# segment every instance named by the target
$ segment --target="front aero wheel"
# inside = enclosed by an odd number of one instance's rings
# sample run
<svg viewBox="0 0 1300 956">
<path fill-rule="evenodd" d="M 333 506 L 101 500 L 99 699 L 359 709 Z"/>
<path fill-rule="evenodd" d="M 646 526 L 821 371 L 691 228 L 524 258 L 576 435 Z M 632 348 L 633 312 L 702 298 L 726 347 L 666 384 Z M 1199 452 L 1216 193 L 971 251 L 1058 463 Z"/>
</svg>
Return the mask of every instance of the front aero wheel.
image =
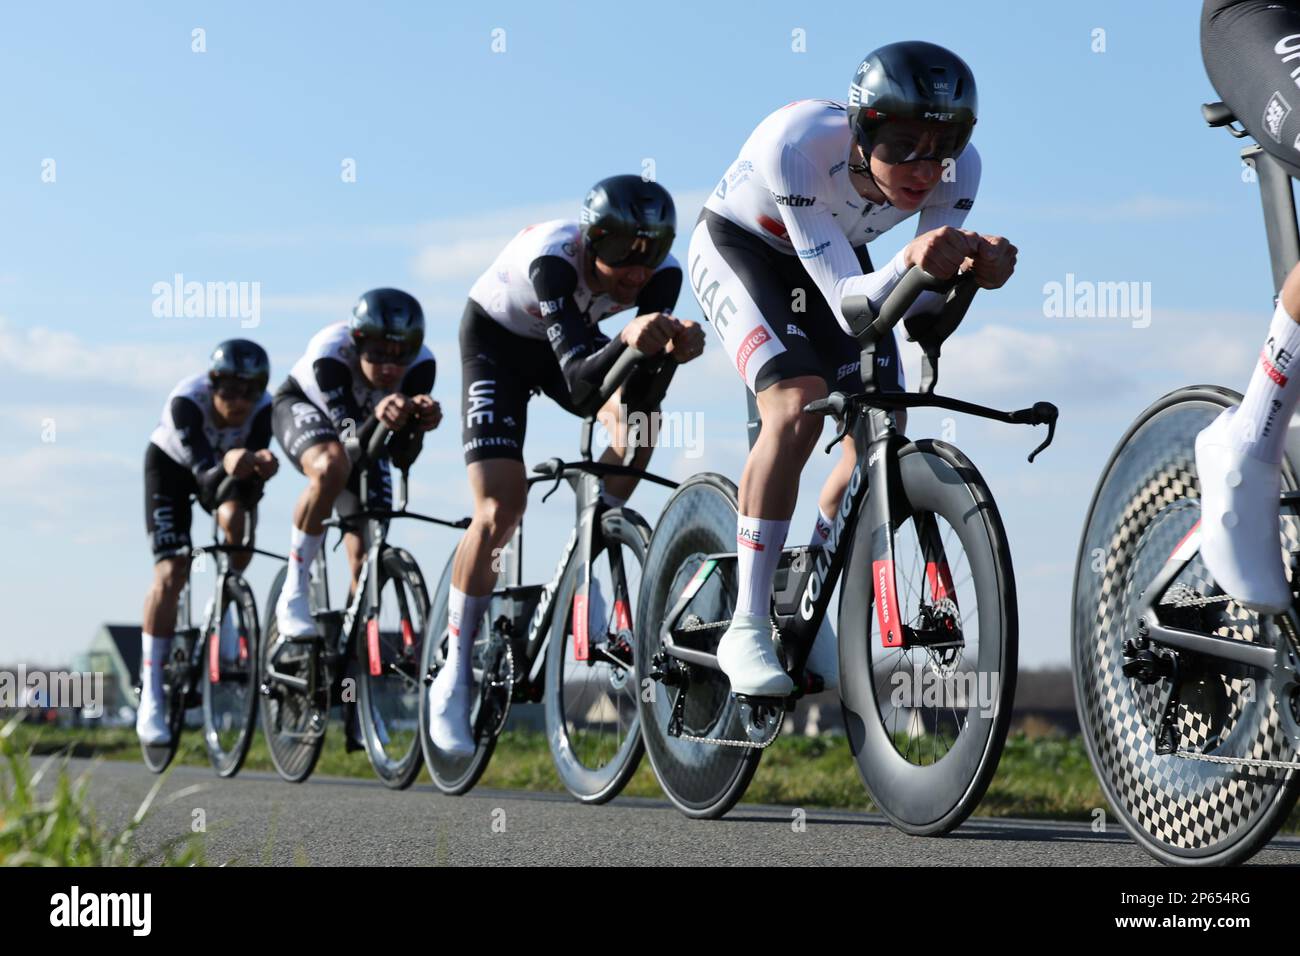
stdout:
<svg viewBox="0 0 1300 956">
<path fill-rule="evenodd" d="M 558 589 L 555 607 L 566 610 L 553 615 L 547 654 L 544 689 L 547 736 L 558 773 L 570 793 L 584 803 L 603 803 L 618 794 L 637 768 L 642 752 L 637 706 L 638 686 L 633 670 L 631 599 L 640 589 L 642 564 L 651 533 L 642 518 L 625 508 L 607 512 L 602 519 L 600 548 L 593 553 L 587 605 L 587 646 L 584 651 L 574 637 L 575 595 L 583 568 L 580 560 L 571 561 Z"/>
<path fill-rule="evenodd" d="M 202 687 L 205 746 L 214 769 L 222 777 L 234 776 L 243 764 L 255 732 L 258 707 L 258 658 L 260 641 L 257 610 L 253 592 L 241 575 L 229 574 L 226 579 L 216 633 L 205 634 Z"/>
<path fill-rule="evenodd" d="M 365 623 L 364 640 L 356 641 L 359 664 L 358 710 L 367 756 L 378 778 L 391 789 L 406 789 L 419 773 L 422 757 L 419 735 L 419 708 L 423 695 L 419 663 L 428 621 L 429 603 L 423 577 L 412 556 L 402 549 L 385 549 L 379 567 L 380 606 L 377 618 Z"/>
<path fill-rule="evenodd" d="M 847 733 L 859 772 L 874 803 L 896 828 L 915 835 L 939 835 L 957 827 L 979 803 L 996 769 L 1010 720 L 1017 663 L 1017 609 L 1011 560 L 1002 524 L 992 497 L 976 469 L 957 449 L 938 441 L 918 441 L 899 450 L 900 501 L 893 512 L 895 594 L 878 595 L 889 570 L 872 550 L 873 530 L 865 519 L 858 524 L 842 585 L 839 639 L 841 690 Z M 902 647 L 883 647 L 882 632 L 899 628 L 905 637 Z"/>
</svg>

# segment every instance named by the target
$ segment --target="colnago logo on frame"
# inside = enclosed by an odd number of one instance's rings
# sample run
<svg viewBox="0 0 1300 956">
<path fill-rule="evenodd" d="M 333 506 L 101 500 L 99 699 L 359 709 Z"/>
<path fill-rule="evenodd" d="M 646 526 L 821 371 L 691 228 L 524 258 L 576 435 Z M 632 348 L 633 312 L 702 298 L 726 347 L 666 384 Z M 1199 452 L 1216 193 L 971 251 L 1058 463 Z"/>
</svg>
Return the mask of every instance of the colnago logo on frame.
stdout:
<svg viewBox="0 0 1300 956">
<path fill-rule="evenodd" d="M 62 928 L 101 928 L 122 927 L 131 928 L 133 936 L 148 936 L 151 931 L 151 894 L 146 892 L 120 893 L 82 893 L 77 885 L 73 885 L 68 893 L 56 893 L 51 898 L 50 926 Z"/>
<path fill-rule="evenodd" d="M 841 542 L 842 535 L 853 506 L 853 499 L 861 485 L 862 472 L 860 467 L 855 467 L 843 497 L 842 502 L 829 536 L 822 548 L 800 602 L 800 615 L 805 621 L 813 618 L 814 606 L 826 581 L 833 558 Z"/>
</svg>

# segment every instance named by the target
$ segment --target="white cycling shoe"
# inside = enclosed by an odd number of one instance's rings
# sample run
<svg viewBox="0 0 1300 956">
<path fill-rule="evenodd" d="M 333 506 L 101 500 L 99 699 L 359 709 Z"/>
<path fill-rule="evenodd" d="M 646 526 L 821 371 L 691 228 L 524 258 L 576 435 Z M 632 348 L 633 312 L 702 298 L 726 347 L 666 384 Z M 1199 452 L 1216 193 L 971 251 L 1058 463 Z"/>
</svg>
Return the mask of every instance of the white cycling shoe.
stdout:
<svg viewBox="0 0 1300 956">
<path fill-rule="evenodd" d="M 432 742 L 439 751 L 454 756 L 466 757 L 472 755 L 476 749 L 469 718 L 472 699 L 472 684 L 457 682 L 451 668 L 444 667 L 438 674 L 430 688 L 429 730 Z"/>
<path fill-rule="evenodd" d="M 830 623 L 829 613 L 823 619 L 806 662 L 806 669 L 820 676 L 823 681 L 823 689 L 827 691 L 837 689 L 839 685 L 838 652 L 838 642 L 837 635 Z"/>
<path fill-rule="evenodd" d="M 738 615 L 734 617 L 718 644 L 717 657 L 720 667 L 729 680 L 734 693 L 752 696 L 786 697 L 794 690 L 794 682 L 781 666 L 773 641 L 773 628 L 768 615 Z"/>
<path fill-rule="evenodd" d="M 1244 451 L 1238 451 L 1228 431 L 1237 408 L 1229 408 L 1198 434 L 1195 444 L 1196 463 L 1201 487 L 1201 557 L 1219 587 L 1248 608 L 1263 613 L 1281 613 L 1290 606 L 1292 597 L 1283 566 L 1279 533 L 1281 467 L 1261 460 Z"/>
<path fill-rule="evenodd" d="M 276 605 L 277 630 L 281 636 L 292 637 L 305 637 L 319 635 L 318 626 L 311 613 L 309 597 L 307 593 L 291 594 L 287 589 L 282 591 Z"/>
<path fill-rule="evenodd" d="M 141 698 L 136 721 L 136 731 L 141 743 L 148 745 L 162 745 L 171 742 L 171 733 L 167 724 L 165 710 L 161 703 L 146 689 L 141 691 Z"/>
</svg>

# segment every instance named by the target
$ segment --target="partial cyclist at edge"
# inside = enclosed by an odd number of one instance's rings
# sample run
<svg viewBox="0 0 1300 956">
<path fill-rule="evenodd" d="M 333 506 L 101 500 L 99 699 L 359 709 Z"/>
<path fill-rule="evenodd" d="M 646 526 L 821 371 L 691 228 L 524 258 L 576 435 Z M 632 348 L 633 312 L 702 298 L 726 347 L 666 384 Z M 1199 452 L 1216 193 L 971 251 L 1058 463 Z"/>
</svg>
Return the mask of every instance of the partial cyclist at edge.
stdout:
<svg viewBox="0 0 1300 956">
<path fill-rule="evenodd" d="M 770 615 L 773 581 L 797 498 L 800 472 L 821 435 L 824 418 L 802 412 L 805 405 L 834 391 L 861 392 L 860 347 L 841 311 L 844 299 L 864 294 L 876 310 L 913 265 L 943 280 L 969 270 L 979 288 L 1000 288 L 1014 272 L 1017 249 L 1007 239 L 962 228 L 981 181 L 981 159 L 969 143 L 977 118 L 977 89 L 970 67 L 953 52 L 928 42 L 910 41 L 884 45 L 863 59 L 853 78 L 847 103 L 818 99 L 796 101 L 769 115 L 755 128 L 706 204 L 689 243 L 688 266 L 693 291 L 749 390 L 755 395 L 762 429 L 746 461 L 739 488 L 737 533 L 738 595 L 732 622 L 718 644 L 718 661 L 736 693 L 759 696 L 788 696 L 794 685 L 776 657 Z M 819 512 L 810 542 L 817 546 L 828 539 L 858 454 L 851 437 L 845 437 L 841 456 L 819 494 Z M 828 689 L 838 686 L 838 658 L 834 632 L 824 623 L 807 662 Z M 914 214 L 917 218 L 916 236 L 880 268 L 873 267 L 866 246 Z M 878 347 L 875 380 L 884 391 L 905 388 L 896 342 L 892 336 Z M 936 292 L 919 297 L 908 314 L 936 308 Z"/>
<path fill-rule="evenodd" d="M 600 181 L 588 192 L 578 221 L 554 220 L 531 225 L 516 235 L 472 286 L 461 325 L 463 448 L 474 504 L 473 518 L 455 554 L 448 607 L 449 641 L 446 661 L 430 690 L 430 738 L 440 751 L 460 757 L 475 752 L 471 721 L 472 649 L 496 580 L 492 554 L 507 543 L 525 513 L 528 483 L 522 456 L 530 395 L 543 393 L 567 411 L 580 416 L 619 356 L 629 347 L 662 361 L 688 362 L 701 354 L 704 338 L 701 324 L 672 316 L 682 282 L 682 268 L 669 252 L 676 230 L 675 205 L 666 188 L 636 175 L 617 175 Z M 612 439 L 600 460 L 609 464 L 622 464 L 625 437 L 621 410 L 649 412 L 640 397 L 652 383 L 660 365 L 643 363 L 597 413 Z M 608 476 L 602 498 L 610 508 L 624 504 L 636 485 L 635 477 Z M 600 331 L 598 322 L 633 307 L 636 315 L 612 340 Z M 653 449 L 648 445 L 636 448 L 632 466 L 645 469 Z"/>
<path fill-rule="evenodd" d="M 136 726 L 138 738 L 147 745 L 170 743 L 163 689 L 164 666 L 174 634 L 179 600 L 190 572 L 192 497 L 209 513 L 215 511 L 217 522 L 228 542 L 243 542 L 246 530 L 251 547 L 262 483 L 275 475 L 279 464 L 268 448 L 271 437 L 271 398 L 266 392 L 271 367 L 265 349 L 248 339 L 234 339 L 221 342 L 212 352 L 207 372 L 182 379 L 169 395 L 145 454 L 145 514 L 154 560 L 154 579 L 145 601 L 142 627 L 141 694 Z M 230 554 L 231 567 L 241 572 L 253 557 L 251 552 Z M 231 622 L 223 619 L 220 635 L 223 650 L 229 646 Z M 228 474 L 237 480 L 217 499 L 221 485 Z"/>
<path fill-rule="evenodd" d="M 1224 410 L 1195 440 L 1196 463 L 1201 487 L 1201 556 L 1214 579 L 1225 592 L 1249 608 L 1263 613 L 1280 613 L 1291 605 L 1291 595 L 1279 549 L 1281 466 L 1288 427 L 1300 396 L 1300 382 L 1294 360 L 1300 345 L 1300 267 L 1293 267 L 1280 290 L 1267 335 L 1240 406 Z M 1216 91 L 1251 136 L 1294 177 L 1300 177 L 1300 114 L 1290 104 L 1300 105 L 1300 3 L 1295 0 L 1205 0 L 1201 18 L 1201 48 L 1206 71 Z"/>
</svg>

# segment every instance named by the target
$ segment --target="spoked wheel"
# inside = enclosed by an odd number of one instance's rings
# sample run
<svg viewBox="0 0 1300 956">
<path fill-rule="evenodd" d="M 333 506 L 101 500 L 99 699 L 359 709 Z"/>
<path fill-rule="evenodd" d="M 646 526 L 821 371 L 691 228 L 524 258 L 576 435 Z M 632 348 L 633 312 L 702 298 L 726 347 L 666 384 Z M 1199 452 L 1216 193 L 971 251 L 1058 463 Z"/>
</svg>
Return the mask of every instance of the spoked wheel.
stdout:
<svg viewBox="0 0 1300 956">
<path fill-rule="evenodd" d="M 167 706 L 167 722 L 170 733 L 170 741 L 162 744 L 141 744 L 142 756 L 145 764 L 153 773 L 160 773 L 168 767 L 176 755 L 184 725 L 184 720 L 187 704 L 185 689 L 189 679 L 190 656 L 198 636 L 197 632 L 192 629 L 185 631 L 177 631 L 171 643 L 167 660 L 164 665 L 163 693 Z"/>
<path fill-rule="evenodd" d="M 1238 863 L 1257 851 L 1286 819 L 1300 785 L 1296 771 L 1259 762 L 1295 763 L 1295 688 L 1276 688 L 1268 675 L 1221 661 L 1181 654 L 1179 671 L 1146 684 L 1123 673 L 1125 642 L 1137 637 L 1137 612 L 1145 592 L 1201 516 L 1193 443 L 1197 434 L 1240 396 L 1226 389 L 1200 385 L 1170 393 L 1148 408 L 1120 441 L 1099 481 L 1080 545 L 1073 598 L 1072 655 L 1078 711 L 1088 753 L 1109 803 L 1133 838 L 1157 859 L 1170 864 L 1213 865 Z M 1273 617 L 1262 618 L 1221 594 L 1197 554 L 1168 586 L 1154 611 L 1165 624 L 1275 647 L 1285 642 Z M 1173 720 L 1177 747 L 1172 753 L 1157 752 L 1164 694 L 1176 680 L 1179 700 Z M 1283 512 L 1279 539 L 1281 555 L 1300 549 L 1300 520 Z M 1283 490 L 1297 487 L 1292 463 L 1283 462 Z"/>
<path fill-rule="evenodd" d="M 205 745 L 214 768 L 221 777 L 235 776 L 243 764 L 255 732 L 259 698 L 258 661 L 260 639 L 255 598 L 251 589 L 241 576 L 232 574 L 227 577 L 220 610 L 218 633 L 205 635 L 202 688 Z"/>
<path fill-rule="evenodd" d="M 329 680 L 313 674 L 318 658 L 319 641 L 293 640 L 279 635 L 275 607 L 288 570 L 282 569 L 273 584 L 268 601 L 268 618 L 261 656 L 260 695 L 261 723 L 272 761 L 278 773 L 288 782 L 303 782 L 312 773 L 322 750 L 328 717 L 330 692 Z M 272 670 L 288 678 L 285 682 L 272 679 Z M 309 690 L 314 680 L 315 692 Z"/>
<path fill-rule="evenodd" d="M 900 500 L 892 530 L 897 600 L 879 602 L 870 523 L 859 523 L 842 584 L 839 641 L 841 692 L 849 741 L 862 779 L 876 806 L 902 831 L 919 835 L 940 835 L 959 825 L 977 807 L 997 767 L 1010 719 L 1017 663 L 1017 611 L 1012 565 L 1004 531 L 993 498 L 975 468 L 959 451 L 941 442 L 921 441 L 904 446 L 899 452 Z M 884 647 L 882 632 L 892 628 L 894 614 L 905 638 L 904 647 Z"/>
<path fill-rule="evenodd" d="M 581 802 L 602 803 L 617 795 L 635 771 L 642 753 L 637 707 L 638 685 L 634 675 L 631 599 L 640 592 L 642 562 L 651 536 L 643 520 L 628 510 L 607 512 L 602 523 L 603 548 L 593 556 L 587 606 L 587 647 L 580 650 L 574 634 L 578 611 L 573 602 L 583 568 L 578 560 L 571 562 L 558 590 L 555 607 L 564 611 L 554 614 L 547 652 L 544 698 L 548 740 L 557 770 L 567 789 Z"/>
<path fill-rule="evenodd" d="M 411 555 L 402 549 L 386 549 L 380 563 L 380 613 L 356 647 L 360 658 L 358 706 L 360 723 L 368 757 L 377 776 L 392 789 L 406 789 L 419 773 L 423 754 L 420 746 L 419 713 L 422 691 L 420 661 L 423 640 L 428 622 L 429 602 L 422 574 Z"/>
<path fill-rule="evenodd" d="M 707 555 L 735 550 L 737 504 L 735 485 L 720 475 L 704 473 L 693 476 L 677 488 L 667 504 L 652 537 L 643 568 L 641 592 L 636 611 L 635 663 L 638 682 L 652 674 L 662 650 L 661 625 L 695 576 L 702 572 L 709 575 L 688 607 L 682 644 L 713 654 L 733 614 L 736 590 L 734 560 L 706 569 Z M 724 814 L 741 798 L 757 767 L 762 750 L 685 740 L 683 736 L 736 741 L 749 740 L 749 726 L 722 672 L 692 664 L 674 670 L 687 680 L 675 684 L 653 681 L 637 696 L 644 747 L 666 795 L 682 812 L 691 817 L 714 818 Z M 681 713 L 681 734 L 667 732 L 680 694 L 687 694 Z"/>
<path fill-rule="evenodd" d="M 462 795 L 472 788 L 485 770 L 507 717 L 513 692 L 514 662 L 508 641 L 492 633 L 490 610 L 485 613 L 471 651 L 473 693 L 470 720 L 476 740 L 476 752 L 464 757 L 447 754 L 433 744 L 429 731 L 429 695 L 433 679 L 445 663 L 447 652 L 448 604 L 454 553 L 443 571 L 431 605 L 428 633 L 422 649 L 420 671 L 423 676 L 419 706 L 420 742 L 431 777 L 440 791 L 449 795 Z"/>
</svg>

